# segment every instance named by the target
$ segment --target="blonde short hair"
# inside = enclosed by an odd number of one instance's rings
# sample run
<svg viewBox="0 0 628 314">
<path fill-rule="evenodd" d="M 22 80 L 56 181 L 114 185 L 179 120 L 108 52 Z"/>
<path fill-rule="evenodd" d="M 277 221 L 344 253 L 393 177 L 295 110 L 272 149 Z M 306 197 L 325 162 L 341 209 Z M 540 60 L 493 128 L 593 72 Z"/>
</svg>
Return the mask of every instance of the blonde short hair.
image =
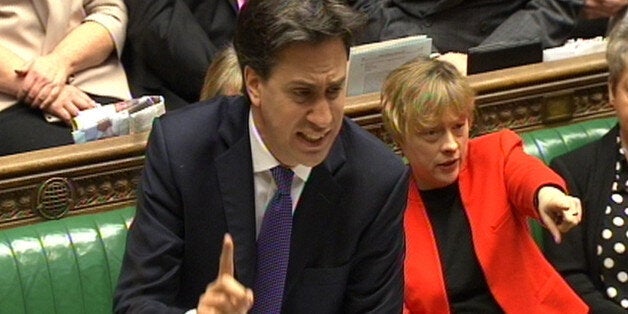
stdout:
<svg viewBox="0 0 628 314">
<path fill-rule="evenodd" d="M 219 95 L 238 95 L 242 94 L 243 81 L 236 53 L 233 46 L 227 46 L 217 54 L 208 68 L 205 77 L 203 86 L 200 95 L 200 100 L 206 100 Z"/>
<path fill-rule="evenodd" d="M 444 115 L 449 113 L 458 116 L 467 116 L 472 121 L 473 115 L 475 94 L 464 76 L 450 63 L 436 59 L 418 58 L 407 63 L 392 71 L 387 77 L 383 85 L 381 99 L 383 122 L 390 135 L 397 144 L 401 144 L 408 133 L 436 126 L 440 122 Z"/>
</svg>

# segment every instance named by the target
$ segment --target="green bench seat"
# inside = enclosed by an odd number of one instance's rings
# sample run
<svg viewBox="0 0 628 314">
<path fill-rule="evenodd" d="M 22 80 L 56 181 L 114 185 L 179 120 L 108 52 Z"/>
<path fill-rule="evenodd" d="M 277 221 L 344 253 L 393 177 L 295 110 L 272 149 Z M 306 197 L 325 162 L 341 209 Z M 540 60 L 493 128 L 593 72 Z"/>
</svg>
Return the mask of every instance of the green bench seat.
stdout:
<svg viewBox="0 0 628 314">
<path fill-rule="evenodd" d="M 135 211 L 134 206 L 105 212 L 64 218 L 0 231 L 0 313 L 5 314 L 34 313 L 38 314 L 107 313 L 111 313 L 113 294 L 117 281 L 124 251 L 127 231 Z"/>
</svg>

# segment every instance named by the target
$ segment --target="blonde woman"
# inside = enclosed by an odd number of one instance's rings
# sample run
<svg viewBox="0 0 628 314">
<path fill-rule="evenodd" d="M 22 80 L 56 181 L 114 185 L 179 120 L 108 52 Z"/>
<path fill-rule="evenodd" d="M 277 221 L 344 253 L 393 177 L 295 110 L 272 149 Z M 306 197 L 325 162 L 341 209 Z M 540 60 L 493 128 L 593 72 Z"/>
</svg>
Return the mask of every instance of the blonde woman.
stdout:
<svg viewBox="0 0 628 314">
<path fill-rule="evenodd" d="M 562 234 L 577 224 L 581 216 L 579 199 L 565 195 L 563 180 L 537 159 L 524 153 L 521 140 L 514 132 L 506 130 L 473 139 L 468 138 L 474 107 L 474 94 L 464 76 L 451 64 L 433 59 L 417 59 L 393 71 L 384 82 L 382 100 L 385 126 L 408 160 L 412 173 L 404 219 L 406 241 L 404 309 L 406 313 L 447 313 L 451 312 L 500 313 L 587 313 L 587 307 L 543 257 L 529 232 L 527 217 L 539 218 L 559 242 Z"/>
</svg>

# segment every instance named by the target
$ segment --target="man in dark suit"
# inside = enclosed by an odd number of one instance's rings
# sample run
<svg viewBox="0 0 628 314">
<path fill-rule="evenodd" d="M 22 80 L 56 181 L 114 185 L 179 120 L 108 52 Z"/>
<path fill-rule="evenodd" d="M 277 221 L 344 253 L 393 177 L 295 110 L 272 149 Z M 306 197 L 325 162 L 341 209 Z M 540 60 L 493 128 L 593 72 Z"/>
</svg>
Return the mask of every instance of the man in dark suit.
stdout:
<svg viewBox="0 0 628 314">
<path fill-rule="evenodd" d="M 136 97 L 148 94 L 163 95 L 168 109 L 174 109 L 198 101 L 206 70 L 216 54 L 232 40 L 235 29 L 238 7 L 237 0 L 125 0 L 129 16 L 126 42 L 122 59 L 128 78 L 132 94 Z"/>
<path fill-rule="evenodd" d="M 219 98 L 170 112 L 155 122 L 148 145 L 146 161 L 138 197 L 138 211 L 131 227 L 114 304 L 116 312 L 177 313 L 195 309 L 200 313 L 242 313 L 250 310 L 254 313 L 400 313 L 403 299 L 403 249 L 402 214 L 406 200 L 408 169 L 387 146 L 344 116 L 346 69 L 352 31 L 362 19 L 356 13 L 336 0 L 250 0 L 241 11 L 234 42 L 246 87 L 246 96 Z M 273 254 L 260 254 L 262 234 L 267 234 L 267 214 L 275 208 L 273 195 L 282 181 L 274 178 L 274 169 L 289 168 L 294 174 L 289 195 L 292 200 L 291 228 L 285 280 L 258 281 L 269 273 L 259 265 L 271 255 L 283 255 L 284 250 L 275 250 Z M 279 307 L 272 310 L 261 309 L 269 298 L 258 284 L 281 288 Z"/>
<path fill-rule="evenodd" d="M 431 0 L 427 1 L 411 0 L 385 0 L 383 6 L 384 23 L 380 36 L 381 40 L 420 34 L 425 34 L 433 39 L 433 45 L 436 51 L 443 53 L 452 51 L 466 53 L 469 48 L 489 44 L 514 44 L 527 41 L 540 40 L 543 48 L 562 45 L 573 29 L 583 4 L 582 0 L 514 0 L 506 1 L 484 0 Z"/>
</svg>

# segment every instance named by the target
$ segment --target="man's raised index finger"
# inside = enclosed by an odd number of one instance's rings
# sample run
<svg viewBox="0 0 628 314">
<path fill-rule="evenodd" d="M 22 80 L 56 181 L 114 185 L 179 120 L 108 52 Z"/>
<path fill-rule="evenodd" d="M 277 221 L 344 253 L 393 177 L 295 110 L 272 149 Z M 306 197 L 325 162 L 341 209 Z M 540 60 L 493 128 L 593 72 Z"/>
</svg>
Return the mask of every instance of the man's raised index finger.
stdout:
<svg viewBox="0 0 628 314">
<path fill-rule="evenodd" d="M 234 274 L 233 254 L 234 250 L 234 244 L 232 238 L 227 232 L 224 237 L 222 249 L 220 259 L 219 269 L 218 276 L 227 275 L 233 276 Z"/>
</svg>

